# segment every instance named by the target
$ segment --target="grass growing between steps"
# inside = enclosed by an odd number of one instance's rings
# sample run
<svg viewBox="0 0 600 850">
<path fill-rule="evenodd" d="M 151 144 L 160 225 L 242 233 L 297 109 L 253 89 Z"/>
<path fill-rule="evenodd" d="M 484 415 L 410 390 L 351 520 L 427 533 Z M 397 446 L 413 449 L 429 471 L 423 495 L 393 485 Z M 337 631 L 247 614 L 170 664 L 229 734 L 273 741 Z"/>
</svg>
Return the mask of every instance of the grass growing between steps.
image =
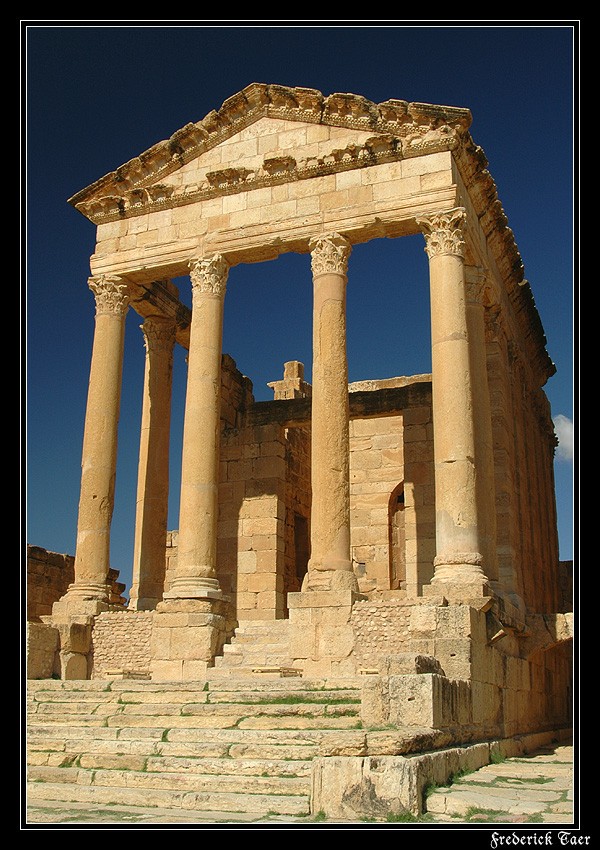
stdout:
<svg viewBox="0 0 600 850">
<path fill-rule="evenodd" d="M 240 705 L 301 705 L 305 704 L 328 705 L 361 705 L 361 698 L 335 698 L 331 699 L 319 697 L 311 698 L 292 695 L 252 700 L 236 700 L 231 704 Z M 227 704 L 219 700 L 213 702 L 209 699 L 207 704 L 217 706 L 223 704 Z"/>
</svg>

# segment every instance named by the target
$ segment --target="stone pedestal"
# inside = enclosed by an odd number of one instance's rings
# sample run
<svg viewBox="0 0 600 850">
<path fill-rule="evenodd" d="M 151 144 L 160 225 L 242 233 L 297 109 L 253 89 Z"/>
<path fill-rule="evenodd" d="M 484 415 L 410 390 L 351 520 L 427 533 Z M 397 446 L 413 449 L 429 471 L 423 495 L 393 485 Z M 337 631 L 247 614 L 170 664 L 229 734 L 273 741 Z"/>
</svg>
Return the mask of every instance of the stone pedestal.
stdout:
<svg viewBox="0 0 600 850">
<path fill-rule="evenodd" d="M 159 603 L 154 614 L 151 644 L 151 679 L 157 681 L 193 681 L 203 678 L 208 668 L 213 666 L 215 655 L 220 654 L 227 635 L 227 617 L 228 599 L 224 598 L 220 600 L 208 599 L 182 599 Z"/>
<path fill-rule="evenodd" d="M 349 588 L 338 591 L 310 591 L 288 594 L 287 599 L 290 623 L 290 648 L 294 666 L 302 668 L 305 676 L 322 676 L 341 677 L 355 675 L 357 661 L 354 653 L 355 637 L 354 630 L 350 621 L 354 602 L 363 597 Z"/>
</svg>

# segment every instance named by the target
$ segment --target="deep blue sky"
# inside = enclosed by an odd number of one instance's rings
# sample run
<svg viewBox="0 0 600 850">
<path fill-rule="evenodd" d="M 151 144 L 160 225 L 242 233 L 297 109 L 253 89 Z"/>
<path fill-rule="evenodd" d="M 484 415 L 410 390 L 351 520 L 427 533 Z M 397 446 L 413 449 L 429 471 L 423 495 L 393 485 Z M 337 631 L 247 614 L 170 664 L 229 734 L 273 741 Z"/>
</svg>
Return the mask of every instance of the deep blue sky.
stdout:
<svg viewBox="0 0 600 850">
<path fill-rule="evenodd" d="M 96 227 L 66 202 L 69 197 L 190 122 L 196 122 L 253 81 L 314 88 L 325 94 L 350 91 L 378 103 L 391 98 L 470 108 L 473 116 L 471 135 L 484 150 L 530 281 L 557 373 L 546 385 L 553 416 L 566 418 L 567 434 L 574 415 L 574 329 L 578 321 L 573 255 L 577 240 L 573 208 L 578 63 L 576 22 L 493 23 L 355 22 L 339 27 L 326 22 L 153 22 L 24 22 L 22 96 L 25 184 L 23 195 L 26 253 L 22 307 L 26 348 L 26 542 L 74 555 L 83 427 L 94 322 L 94 299 L 87 285 Z M 356 246 L 350 259 L 348 294 L 348 347 L 350 381 L 430 371 L 427 261 L 421 236 Z M 311 344 L 311 280 L 308 256 L 287 255 L 274 262 L 231 269 L 226 300 L 224 348 L 253 382 L 257 399 L 273 398 L 265 383 L 280 378 L 285 360 L 303 360 L 310 380 Z M 144 352 L 137 314 L 129 310 L 111 558 L 128 587 L 130 583 Z M 561 558 L 573 558 L 573 462 L 561 456 L 568 446 L 565 438 L 555 462 Z M 178 470 L 185 384 L 183 351 L 176 352 L 172 429 L 173 447 L 169 528 L 178 527 Z M 181 298 L 190 304 L 189 281 L 179 281 Z"/>
</svg>

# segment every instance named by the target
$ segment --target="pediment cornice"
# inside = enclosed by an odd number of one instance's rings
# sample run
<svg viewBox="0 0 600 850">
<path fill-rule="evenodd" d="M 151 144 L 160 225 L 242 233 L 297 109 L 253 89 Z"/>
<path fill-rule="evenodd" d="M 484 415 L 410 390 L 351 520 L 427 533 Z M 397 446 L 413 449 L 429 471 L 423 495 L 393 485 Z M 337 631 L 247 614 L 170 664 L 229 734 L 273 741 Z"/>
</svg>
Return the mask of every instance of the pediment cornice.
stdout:
<svg viewBox="0 0 600 850">
<path fill-rule="evenodd" d="M 218 111 L 213 110 L 199 122 L 186 125 L 171 136 L 74 195 L 69 202 L 96 224 L 137 215 L 150 210 L 183 205 L 202 199 L 387 161 L 453 149 L 472 123 L 469 109 L 392 100 L 376 104 L 359 95 L 338 93 L 327 96 L 313 89 L 254 83 L 225 101 Z M 160 182 L 169 175 L 263 117 L 353 129 L 372 133 L 365 143 L 334 151 L 326 157 L 298 161 L 291 157 L 266 157 L 261 167 L 254 170 L 234 168 L 208 173 L 205 184 L 176 187 Z"/>
</svg>

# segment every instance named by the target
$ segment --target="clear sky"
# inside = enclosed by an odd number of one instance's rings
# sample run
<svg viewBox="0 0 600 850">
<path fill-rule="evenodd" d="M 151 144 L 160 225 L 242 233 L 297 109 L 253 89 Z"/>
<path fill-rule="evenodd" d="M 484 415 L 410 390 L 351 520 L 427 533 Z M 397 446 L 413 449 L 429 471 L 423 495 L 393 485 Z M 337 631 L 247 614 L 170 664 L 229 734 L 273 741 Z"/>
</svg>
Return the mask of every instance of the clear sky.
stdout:
<svg viewBox="0 0 600 850">
<path fill-rule="evenodd" d="M 470 134 L 483 149 L 520 252 L 546 334 L 548 351 L 558 370 L 545 387 L 560 440 L 555 469 L 561 559 L 573 558 L 573 426 L 577 388 L 578 277 L 574 270 L 578 234 L 575 221 L 578 82 L 578 21 L 503 22 L 321 21 L 312 22 L 108 21 L 23 21 L 22 26 L 22 100 L 24 251 L 22 299 L 25 488 L 24 511 L 26 542 L 60 553 L 75 554 L 82 439 L 94 322 L 94 299 L 87 285 L 96 227 L 66 202 L 68 198 L 191 122 L 196 122 L 252 82 L 315 88 L 325 95 L 348 91 L 379 103 L 390 98 L 470 108 L 473 118 Z M 350 381 L 430 372 L 428 274 L 422 236 L 356 245 L 350 258 L 348 293 L 348 348 Z M 265 383 L 282 378 L 284 361 L 302 360 L 311 379 L 311 276 L 308 256 L 286 255 L 273 262 L 233 268 L 229 274 L 225 311 L 224 349 L 253 382 L 257 400 L 273 398 Z M 130 590 L 144 351 L 138 314 L 128 311 L 111 560 Z M 172 426 L 172 473 L 169 528 L 178 528 L 179 472 L 185 379 L 184 351 L 176 350 Z M 177 280 L 182 300 L 191 304 L 189 281 Z"/>
</svg>

